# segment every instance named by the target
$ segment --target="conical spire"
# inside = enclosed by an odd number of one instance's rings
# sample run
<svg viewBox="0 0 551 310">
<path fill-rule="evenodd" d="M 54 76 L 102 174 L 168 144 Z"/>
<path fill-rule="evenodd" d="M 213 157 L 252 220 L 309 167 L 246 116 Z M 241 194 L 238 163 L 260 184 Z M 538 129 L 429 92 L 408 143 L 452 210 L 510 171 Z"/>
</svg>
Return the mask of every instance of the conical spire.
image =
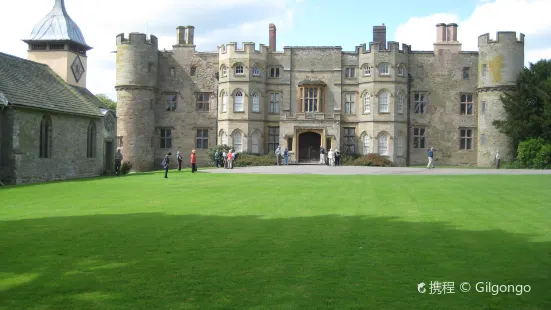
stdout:
<svg viewBox="0 0 551 310">
<path fill-rule="evenodd" d="M 36 24 L 28 38 L 22 41 L 27 43 L 31 43 L 59 41 L 70 41 L 78 44 L 82 46 L 87 50 L 92 49 L 87 44 L 78 25 L 71 19 L 66 10 L 64 0 L 55 0 L 55 3 L 51 11 Z"/>
</svg>

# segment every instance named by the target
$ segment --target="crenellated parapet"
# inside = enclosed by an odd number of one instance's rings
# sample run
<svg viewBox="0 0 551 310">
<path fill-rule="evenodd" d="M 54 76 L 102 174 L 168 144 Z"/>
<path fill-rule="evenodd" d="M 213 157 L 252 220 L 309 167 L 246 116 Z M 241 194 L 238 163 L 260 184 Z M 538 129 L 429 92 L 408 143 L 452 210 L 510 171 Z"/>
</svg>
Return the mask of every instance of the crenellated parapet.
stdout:
<svg viewBox="0 0 551 310">
<path fill-rule="evenodd" d="M 124 33 L 120 33 L 120 34 L 116 36 L 116 45 L 118 46 L 124 44 L 148 44 L 156 48 L 158 48 L 158 38 L 154 35 L 150 35 L 148 39 L 147 34 L 135 32 L 131 32 L 130 34 L 129 32 L 128 38 L 125 38 L 125 34 Z"/>
<path fill-rule="evenodd" d="M 517 32 L 512 32 L 506 31 L 508 32 L 497 32 L 496 39 L 492 40 L 489 33 L 483 34 L 478 37 L 478 46 L 492 44 L 507 43 L 511 43 L 524 44 L 525 40 L 525 34 L 521 33 L 517 36 Z"/>
<path fill-rule="evenodd" d="M 262 55 L 268 55 L 270 51 L 269 52 L 269 47 L 263 44 L 259 44 L 259 50 L 255 49 L 256 45 L 254 42 L 243 42 L 242 47 L 238 49 L 237 42 L 230 42 L 229 44 L 223 45 L 218 46 L 218 53 L 221 55 L 225 54 L 228 55 L 236 55 L 236 57 L 246 57 L 245 55 L 249 54 Z"/>
<path fill-rule="evenodd" d="M 381 48 L 381 44 L 378 42 L 370 42 L 369 45 L 363 44 L 356 47 L 356 54 L 368 54 L 373 52 L 392 53 L 396 53 L 407 54 L 411 52 L 411 46 L 406 44 L 402 44 L 400 49 L 400 43 L 393 41 L 389 41 L 385 47 L 385 49 Z"/>
</svg>

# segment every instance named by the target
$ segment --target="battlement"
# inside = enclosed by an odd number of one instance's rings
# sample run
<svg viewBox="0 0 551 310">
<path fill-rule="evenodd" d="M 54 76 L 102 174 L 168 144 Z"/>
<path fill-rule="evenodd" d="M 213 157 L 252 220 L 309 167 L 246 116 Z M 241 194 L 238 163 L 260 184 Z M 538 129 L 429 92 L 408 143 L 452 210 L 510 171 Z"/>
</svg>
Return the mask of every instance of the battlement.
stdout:
<svg viewBox="0 0 551 310">
<path fill-rule="evenodd" d="M 411 52 L 411 46 L 406 44 L 402 44 L 400 49 L 400 42 L 392 41 L 388 41 L 384 49 L 381 48 L 381 42 L 370 42 L 368 50 L 366 44 L 356 46 L 355 54 L 363 54 L 370 53 L 374 51 L 379 52 L 391 52 L 389 53 L 395 52 L 407 54 Z"/>
<path fill-rule="evenodd" d="M 241 48 L 238 49 L 237 42 L 230 42 L 227 44 L 218 46 L 218 50 L 219 54 L 224 54 L 228 53 L 233 54 L 233 53 L 240 54 L 240 53 L 245 54 L 254 54 L 252 53 L 266 55 L 269 53 L 269 47 L 263 44 L 259 44 L 259 48 L 257 51 L 255 48 L 256 44 L 253 42 L 243 42 Z"/>
<path fill-rule="evenodd" d="M 158 46 L 158 40 L 156 36 L 154 35 L 150 35 L 148 39 L 147 34 L 135 32 L 130 32 L 128 38 L 125 38 L 125 34 L 124 33 L 120 33 L 120 34 L 116 36 L 116 44 L 117 46 L 123 44 L 149 44 L 157 48 Z"/>
<path fill-rule="evenodd" d="M 479 36 L 478 39 L 478 46 L 489 44 L 504 43 L 508 42 L 511 43 L 515 43 L 524 44 L 524 40 L 525 36 L 523 33 L 519 33 L 517 37 L 517 33 L 513 31 L 504 31 L 502 32 L 497 32 L 496 39 L 492 40 L 489 33 L 484 34 Z"/>
</svg>

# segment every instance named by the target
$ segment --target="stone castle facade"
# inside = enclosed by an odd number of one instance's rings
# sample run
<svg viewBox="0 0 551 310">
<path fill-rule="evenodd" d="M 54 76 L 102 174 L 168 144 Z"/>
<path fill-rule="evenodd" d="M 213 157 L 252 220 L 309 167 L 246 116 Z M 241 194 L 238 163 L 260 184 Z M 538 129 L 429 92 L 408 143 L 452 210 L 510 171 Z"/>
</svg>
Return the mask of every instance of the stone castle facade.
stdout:
<svg viewBox="0 0 551 310">
<path fill-rule="evenodd" d="M 426 164 L 427 149 L 432 146 L 437 149 L 436 158 L 440 164 L 451 165 L 469 164 L 483 166 L 491 166 L 496 150 L 506 161 L 511 149 L 511 142 L 492 125 L 492 120 L 501 118 L 504 112 L 499 96 L 514 87 L 517 76 L 524 67 L 524 35 L 513 32 L 498 32 L 494 41 L 486 33 L 478 38 L 478 51 L 462 51 L 458 41 L 456 24 L 438 24 L 434 51 L 414 51 L 409 45 L 386 41 L 386 26 L 373 27 L 373 42 L 359 46 L 351 53 L 337 46 L 285 46 L 282 51 L 276 50 L 276 27 L 271 23 L 269 29 L 270 41 L 269 46 L 246 42 L 240 47 L 234 42 L 219 46 L 217 52 L 197 52 L 194 46 L 194 26 L 177 27 L 177 42 L 170 51 L 159 51 L 157 37 L 139 33 L 117 35 L 117 118 L 118 146 L 137 171 L 155 170 L 166 153 L 180 151 L 188 156 L 192 149 L 197 149 L 199 164 L 207 163 L 207 149 L 218 144 L 232 145 L 237 152 L 270 153 L 279 145 L 290 150 L 292 161 L 303 162 L 319 160 L 319 145 L 345 152 L 366 154 L 375 153 L 386 156 L 398 166 Z"/>
</svg>

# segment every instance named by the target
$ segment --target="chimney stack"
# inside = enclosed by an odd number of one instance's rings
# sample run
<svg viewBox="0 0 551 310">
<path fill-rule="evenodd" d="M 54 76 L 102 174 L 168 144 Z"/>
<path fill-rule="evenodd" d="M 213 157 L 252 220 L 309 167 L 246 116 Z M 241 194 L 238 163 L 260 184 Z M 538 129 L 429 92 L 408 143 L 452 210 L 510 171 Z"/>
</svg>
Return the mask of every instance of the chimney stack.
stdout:
<svg viewBox="0 0 551 310">
<path fill-rule="evenodd" d="M 447 41 L 447 27 L 445 23 L 440 23 L 436 25 L 437 30 L 436 37 L 436 43 L 439 43 Z"/>
<path fill-rule="evenodd" d="M 185 44 L 185 27 L 181 26 L 180 26 L 176 28 L 177 32 L 177 43 L 178 45 L 183 44 Z"/>
<path fill-rule="evenodd" d="M 452 42 L 457 42 L 457 29 L 458 25 L 455 23 L 451 23 L 446 25 L 447 31 L 447 41 Z"/>
<path fill-rule="evenodd" d="M 384 23 L 383 22 L 382 26 L 373 26 L 373 42 L 376 42 L 380 43 L 380 49 L 386 49 L 386 27 Z"/>
<path fill-rule="evenodd" d="M 276 28 L 275 24 L 271 23 L 270 25 L 269 23 L 269 48 L 271 52 L 275 52 L 276 50 Z"/>
<path fill-rule="evenodd" d="M 193 45 L 194 39 L 194 26 L 180 26 L 176 28 L 177 30 L 177 44 L 180 45 Z"/>
<path fill-rule="evenodd" d="M 194 45 L 194 26 L 189 26 L 189 25 L 185 27 L 185 43 L 183 44 L 190 45 Z"/>
</svg>

